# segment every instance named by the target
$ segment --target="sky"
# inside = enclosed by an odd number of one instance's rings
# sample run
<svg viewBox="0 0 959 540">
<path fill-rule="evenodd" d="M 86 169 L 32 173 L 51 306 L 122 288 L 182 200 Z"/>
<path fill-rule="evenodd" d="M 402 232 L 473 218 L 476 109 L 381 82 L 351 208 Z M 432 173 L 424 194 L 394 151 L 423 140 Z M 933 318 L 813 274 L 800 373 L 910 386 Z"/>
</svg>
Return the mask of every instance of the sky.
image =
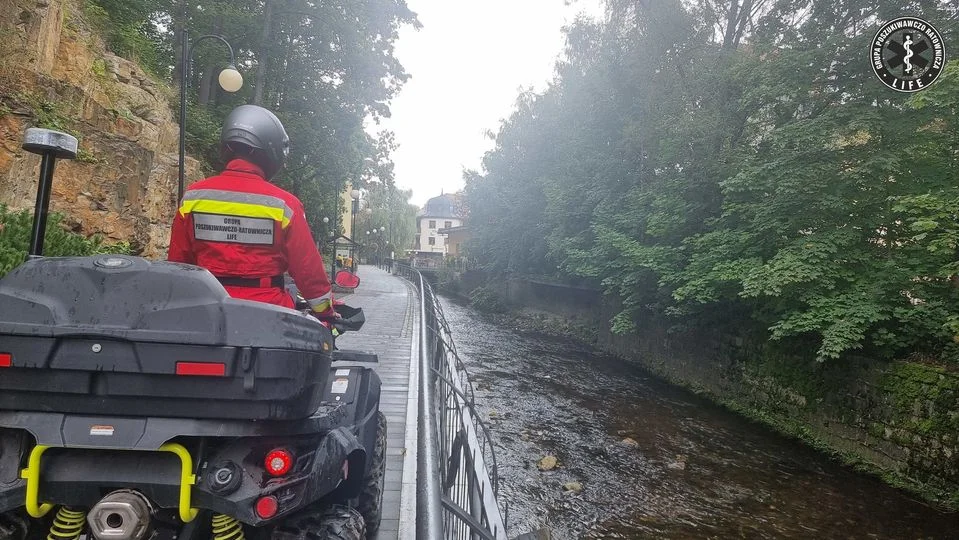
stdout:
<svg viewBox="0 0 959 540">
<path fill-rule="evenodd" d="M 564 49 L 563 26 L 570 24 L 581 11 L 596 17 L 602 13 L 599 0 L 577 0 L 567 7 L 565 0 L 406 0 L 423 26 L 420 30 L 404 26 L 396 43 L 395 53 L 411 77 L 391 103 L 392 117 L 367 128 L 372 134 L 384 128 L 394 131 L 399 148 L 393 153 L 396 185 L 413 191 L 412 203 L 420 207 L 431 197 L 463 188 L 462 172 L 465 168 L 480 170 L 482 155 L 494 145 L 485 133 L 498 131 L 501 120 L 508 117 L 521 90 L 531 88 L 541 92 L 553 77 L 555 62 Z"/>
</svg>

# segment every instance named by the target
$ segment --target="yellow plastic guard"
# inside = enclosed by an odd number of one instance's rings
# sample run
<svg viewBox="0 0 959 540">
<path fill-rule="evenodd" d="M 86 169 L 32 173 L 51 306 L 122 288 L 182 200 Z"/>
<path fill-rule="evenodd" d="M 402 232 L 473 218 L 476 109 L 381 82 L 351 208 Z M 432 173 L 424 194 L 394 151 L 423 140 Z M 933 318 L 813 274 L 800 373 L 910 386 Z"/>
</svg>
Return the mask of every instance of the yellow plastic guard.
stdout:
<svg viewBox="0 0 959 540">
<path fill-rule="evenodd" d="M 181 463 L 180 486 L 179 490 L 178 507 L 180 519 L 185 523 L 192 521 L 198 515 L 198 509 L 191 508 L 191 501 L 192 487 L 196 481 L 195 475 L 192 474 L 193 467 L 192 458 L 187 449 L 180 444 L 168 443 L 161 446 L 158 450 L 172 453 L 179 457 Z M 47 514 L 54 506 L 47 503 L 41 504 L 39 500 L 40 468 L 40 462 L 42 454 L 51 447 L 37 445 L 32 449 L 28 461 L 28 466 L 21 471 L 21 477 L 27 481 L 26 489 L 25 506 L 28 513 L 31 517 L 40 518 Z"/>
<path fill-rule="evenodd" d="M 180 444 L 172 443 L 168 443 L 161 446 L 159 450 L 173 453 L 179 457 L 181 462 L 181 472 L 179 502 L 178 506 L 180 519 L 185 523 L 192 521 L 198 515 L 198 509 L 191 508 L 191 498 L 192 486 L 196 483 L 195 475 L 192 474 L 193 467 L 192 458 L 187 449 Z"/>
<path fill-rule="evenodd" d="M 25 506 L 29 515 L 34 518 L 40 518 L 44 516 L 53 508 L 53 504 L 40 504 L 39 499 L 40 467 L 40 459 L 42 455 L 50 447 L 38 445 L 31 450 L 29 457 L 27 467 L 21 471 L 21 478 L 26 479 L 26 489 Z"/>
</svg>

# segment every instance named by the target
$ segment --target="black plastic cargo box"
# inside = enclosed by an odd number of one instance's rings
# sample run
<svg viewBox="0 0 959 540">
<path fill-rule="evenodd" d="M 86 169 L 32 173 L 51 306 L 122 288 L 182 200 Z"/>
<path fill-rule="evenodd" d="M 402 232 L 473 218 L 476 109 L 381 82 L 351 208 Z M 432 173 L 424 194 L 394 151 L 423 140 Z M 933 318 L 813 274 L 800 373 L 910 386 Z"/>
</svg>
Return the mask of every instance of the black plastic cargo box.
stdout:
<svg viewBox="0 0 959 540">
<path fill-rule="evenodd" d="M 194 266 L 163 262 L 152 262 L 137 257 L 106 255 L 90 257 L 36 259 L 25 263 L 0 280 L 0 409 L 54 411 L 67 413 L 249 419 L 295 419 L 309 416 L 317 407 L 330 369 L 331 334 L 315 320 L 298 312 L 262 303 L 232 299 L 209 272 Z"/>
</svg>

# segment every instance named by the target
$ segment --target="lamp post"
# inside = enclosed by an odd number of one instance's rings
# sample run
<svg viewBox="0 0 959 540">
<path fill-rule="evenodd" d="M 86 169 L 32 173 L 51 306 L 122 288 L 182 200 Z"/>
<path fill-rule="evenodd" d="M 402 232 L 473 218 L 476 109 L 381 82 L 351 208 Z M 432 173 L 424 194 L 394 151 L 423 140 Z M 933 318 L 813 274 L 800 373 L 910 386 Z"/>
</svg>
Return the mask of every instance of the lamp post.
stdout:
<svg viewBox="0 0 959 540">
<path fill-rule="evenodd" d="M 385 233 L 386 229 L 385 226 L 381 226 L 378 231 L 379 238 L 382 243 L 378 244 L 377 249 L 378 250 L 377 259 L 382 266 L 382 257 L 383 259 L 385 245 L 389 243 L 388 242 Z"/>
<path fill-rule="evenodd" d="M 242 86 L 243 82 L 242 75 L 235 69 L 235 56 L 232 46 L 221 36 L 212 34 L 200 36 L 190 45 L 188 39 L 188 32 L 184 30 L 182 34 L 182 57 L 180 75 L 180 103 L 179 126 L 179 165 L 178 188 L 178 201 L 182 200 L 185 180 L 185 143 L 186 103 L 186 87 L 194 49 L 201 41 L 208 39 L 217 39 L 228 47 L 230 54 L 230 64 L 218 75 L 218 81 L 222 89 L 228 92 L 237 92 Z"/>
<path fill-rule="evenodd" d="M 330 270 L 329 279 L 333 280 L 335 275 L 336 247 L 336 241 L 335 232 L 330 228 L 328 236 L 330 237 L 331 249 L 330 266 Z M 327 217 L 323 217 L 322 221 L 325 225 L 330 223 L 330 219 Z M 335 222 L 334 225 L 335 228 Z"/>
<path fill-rule="evenodd" d="M 362 192 L 356 188 L 351 191 L 351 201 L 352 205 L 351 210 L 351 236 L 355 236 L 355 221 L 356 215 L 359 210 L 359 203 L 362 196 Z"/>
<path fill-rule="evenodd" d="M 356 215 L 359 210 L 359 203 L 362 196 L 362 192 L 356 188 L 351 191 L 351 221 L 350 235 L 351 237 L 350 256 L 352 259 L 354 255 L 355 239 L 356 235 L 355 224 Z"/>
</svg>

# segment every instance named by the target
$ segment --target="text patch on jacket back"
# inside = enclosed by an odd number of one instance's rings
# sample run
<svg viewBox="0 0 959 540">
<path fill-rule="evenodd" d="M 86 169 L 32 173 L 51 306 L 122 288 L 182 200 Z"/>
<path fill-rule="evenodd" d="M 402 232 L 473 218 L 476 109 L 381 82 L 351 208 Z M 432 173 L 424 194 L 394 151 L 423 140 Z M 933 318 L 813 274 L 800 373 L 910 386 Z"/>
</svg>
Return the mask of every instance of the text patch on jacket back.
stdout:
<svg viewBox="0 0 959 540">
<path fill-rule="evenodd" d="M 274 220 L 266 218 L 258 218 L 193 212 L 194 238 L 198 240 L 246 244 L 265 245 L 272 245 L 274 241 Z"/>
</svg>

